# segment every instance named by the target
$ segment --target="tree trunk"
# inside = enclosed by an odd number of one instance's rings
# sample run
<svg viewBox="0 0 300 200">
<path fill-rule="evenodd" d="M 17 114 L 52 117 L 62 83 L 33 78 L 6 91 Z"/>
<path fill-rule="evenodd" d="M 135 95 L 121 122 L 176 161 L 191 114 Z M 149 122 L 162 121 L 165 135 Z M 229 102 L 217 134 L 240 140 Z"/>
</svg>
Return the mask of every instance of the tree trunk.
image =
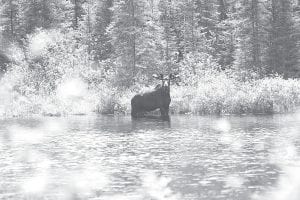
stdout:
<svg viewBox="0 0 300 200">
<path fill-rule="evenodd" d="M 225 0 L 218 0 L 219 6 L 218 8 L 219 12 L 219 20 L 222 21 L 226 19 L 227 19 L 226 6 Z"/>
<path fill-rule="evenodd" d="M 88 3 L 87 14 L 87 26 L 88 42 L 88 53 L 90 56 L 91 48 L 91 19 L 90 14 L 91 16 L 90 9 L 90 1 L 86 2 Z"/>
<path fill-rule="evenodd" d="M 78 9 L 78 0 L 74 0 L 74 28 L 77 29 L 78 27 L 78 16 L 79 18 L 78 14 L 79 16 Z"/>
<path fill-rule="evenodd" d="M 11 39 L 14 40 L 14 24 L 13 17 L 14 19 L 13 6 L 13 0 L 10 0 L 10 30 L 11 34 L 10 32 L 11 36 Z"/>
<path fill-rule="evenodd" d="M 132 14 L 132 26 L 133 24 L 134 31 L 132 39 L 132 57 L 133 61 L 132 59 L 133 67 L 132 65 L 133 69 L 133 77 L 136 73 L 136 44 L 135 39 L 136 41 L 135 30 L 135 10 L 134 3 L 133 1 L 135 0 L 131 0 Z"/>
<path fill-rule="evenodd" d="M 259 71 L 261 70 L 260 55 L 259 29 L 259 19 L 258 0 L 252 0 L 251 5 L 251 14 L 252 32 L 252 61 L 254 69 L 258 70 Z"/>
</svg>

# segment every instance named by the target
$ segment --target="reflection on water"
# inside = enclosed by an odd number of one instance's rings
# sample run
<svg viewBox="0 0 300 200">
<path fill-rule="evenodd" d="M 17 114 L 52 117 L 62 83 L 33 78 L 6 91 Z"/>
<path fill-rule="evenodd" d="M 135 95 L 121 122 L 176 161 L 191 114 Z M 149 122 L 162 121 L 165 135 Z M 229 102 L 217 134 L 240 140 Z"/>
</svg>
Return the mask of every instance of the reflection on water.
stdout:
<svg viewBox="0 0 300 200">
<path fill-rule="evenodd" d="M 300 119 L 295 115 L 278 115 L 274 116 L 242 117 L 226 117 L 172 116 L 170 121 L 164 121 L 157 118 L 146 118 L 133 120 L 129 117 L 95 116 L 76 116 L 64 118 L 44 118 L 0 120 L 0 199 L 114 199 L 139 200 L 144 199 L 163 200 L 198 200 L 231 199 L 235 200 L 260 199 L 295 200 L 299 198 L 300 176 L 300 165 L 299 154 L 300 148 L 299 123 Z"/>
</svg>

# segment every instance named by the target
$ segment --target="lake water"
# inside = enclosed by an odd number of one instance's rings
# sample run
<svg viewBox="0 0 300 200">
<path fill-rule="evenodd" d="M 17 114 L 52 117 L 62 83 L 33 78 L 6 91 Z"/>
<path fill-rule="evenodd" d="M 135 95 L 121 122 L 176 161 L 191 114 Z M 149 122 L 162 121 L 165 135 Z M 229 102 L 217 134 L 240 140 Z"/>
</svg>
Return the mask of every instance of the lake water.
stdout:
<svg viewBox="0 0 300 200">
<path fill-rule="evenodd" d="M 299 157 L 300 147 L 300 118 L 298 114 L 286 115 L 242 117 L 171 116 L 170 122 L 152 118 L 146 118 L 133 121 L 130 116 L 76 116 L 57 118 L 6 119 L 0 121 L 0 199 L 69 199 L 138 200 L 210 200 L 229 199 L 236 200 L 261 199 L 296 200 L 300 199 L 300 161 Z"/>
</svg>

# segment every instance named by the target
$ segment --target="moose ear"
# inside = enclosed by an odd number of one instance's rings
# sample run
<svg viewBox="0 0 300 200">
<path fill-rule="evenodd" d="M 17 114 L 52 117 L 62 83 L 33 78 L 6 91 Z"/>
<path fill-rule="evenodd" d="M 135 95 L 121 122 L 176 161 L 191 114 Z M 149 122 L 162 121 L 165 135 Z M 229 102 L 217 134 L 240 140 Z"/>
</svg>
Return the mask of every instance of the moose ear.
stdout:
<svg viewBox="0 0 300 200">
<path fill-rule="evenodd" d="M 178 76 L 180 75 L 176 74 L 172 76 L 174 77 L 172 78 L 176 78 L 175 79 L 180 77 Z"/>
<path fill-rule="evenodd" d="M 158 80 L 159 76 L 157 74 L 153 74 L 152 76 L 153 78 L 157 78 Z"/>
<path fill-rule="evenodd" d="M 177 74 L 170 74 L 169 77 L 171 79 L 175 79 L 179 78 L 179 75 Z"/>
</svg>

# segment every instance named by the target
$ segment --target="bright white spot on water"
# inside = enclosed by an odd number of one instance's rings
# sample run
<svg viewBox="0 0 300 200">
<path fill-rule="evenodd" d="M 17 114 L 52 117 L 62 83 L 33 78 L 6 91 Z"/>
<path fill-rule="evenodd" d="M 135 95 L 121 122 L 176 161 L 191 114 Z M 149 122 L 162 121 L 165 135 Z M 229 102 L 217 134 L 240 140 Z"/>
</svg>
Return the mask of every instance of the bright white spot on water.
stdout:
<svg viewBox="0 0 300 200">
<path fill-rule="evenodd" d="M 254 144 L 254 149 L 258 151 L 262 151 L 265 150 L 265 144 L 263 142 L 259 142 L 259 143 Z"/>
<path fill-rule="evenodd" d="M 70 189 L 72 194 L 77 194 L 77 196 L 86 196 L 93 195 L 96 191 L 103 190 L 109 183 L 109 179 L 106 174 L 100 171 L 100 170 L 93 166 L 85 166 L 83 170 L 73 174 L 70 180 Z"/>
<path fill-rule="evenodd" d="M 13 126 L 8 128 L 13 144 L 35 144 L 39 143 L 43 140 L 45 135 L 44 134 L 43 132 L 37 129 L 33 129 L 25 127 L 17 126 Z"/>
<path fill-rule="evenodd" d="M 221 119 L 217 121 L 216 122 L 216 123 L 214 127 L 216 130 L 224 132 L 229 132 L 231 128 L 231 125 L 229 121 L 225 119 Z"/>
<path fill-rule="evenodd" d="M 39 163 L 45 160 L 46 158 L 46 157 L 37 151 L 34 150 L 29 148 L 24 149 L 20 155 L 20 159 L 27 162 L 35 163 Z"/>
<path fill-rule="evenodd" d="M 241 150 L 243 146 L 243 142 L 239 139 L 237 139 L 230 145 L 232 145 L 232 149 L 235 151 L 240 151 Z"/>
<path fill-rule="evenodd" d="M 281 143 L 280 146 L 275 147 L 273 151 L 273 154 L 270 155 L 270 161 L 276 164 L 283 165 L 287 164 L 292 163 L 298 158 L 298 155 L 297 150 L 295 146 L 289 142 L 286 141 Z"/>
<path fill-rule="evenodd" d="M 296 120 L 299 121 L 300 121 L 300 109 L 298 109 L 295 113 L 295 115 L 293 117 L 295 116 Z"/>
<path fill-rule="evenodd" d="M 143 198 L 143 196 L 139 194 L 117 194 L 115 195 L 108 196 L 104 196 L 100 199 L 103 200 L 142 200 L 146 198 Z"/>
<path fill-rule="evenodd" d="M 232 134 L 234 133 L 226 132 L 222 132 L 220 136 L 219 137 L 219 142 L 226 145 L 229 145 L 230 149 L 234 151 L 240 151 L 244 144 L 244 143 L 239 136 Z"/>
<path fill-rule="evenodd" d="M 35 194 L 40 194 L 46 191 L 46 188 L 49 182 L 50 177 L 49 175 L 49 171 L 51 166 L 51 162 L 47 159 L 47 157 L 37 152 L 33 151 L 30 152 L 32 153 L 28 155 L 28 161 L 31 162 L 35 162 L 35 166 L 36 174 L 32 177 L 28 178 L 23 182 L 21 187 L 24 192 L 24 193 L 32 195 Z"/>
<path fill-rule="evenodd" d="M 141 176 L 142 183 L 142 187 L 141 188 L 137 188 L 133 193 L 109 195 L 108 196 L 104 196 L 100 199 L 107 200 L 139 200 L 143 199 L 160 200 L 180 200 L 182 199 L 180 194 L 176 193 L 173 192 L 169 186 L 171 179 L 166 177 L 160 176 L 159 176 L 155 173 L 154 172 L 149 170 L 149 171 L 144 172 Z"/>
<path fill-rule="evenodd" d="M 203 185 L 201 186 L 206 186 L 210 184 L 211 182 L 208 180 L 202 180 L 198 182 L 200 183 L 199 184 Z"/>
<path fill-rule="evenodd" d="M 2 137 L 1 135 L 0 137 L 0 150 L 3 148 L 4 144 Z"/>
<path fill-rule="evenodd" d="M 241 176 L 237 175 L 229 175 L 231 176 L 227 176 L 225 179 L 225 187 L 230 188 L 238 188 L 242 187 L 243 183 L 244 183 L 244 179 Z"/>
<path fill-rule="evenodd" d="M 46 188 L 48 181 L 48 174 L 46 173 L 38 173 L 33 177 L 26 180 L 24 182 L 22 185 L 22 189 L 25 193 L 30 194 L 36 194 L 44 192 Z"/>
<path fill-rule="evenodd" d="M 5 106 L 4 105 L 0 105 L 0 116 L 4 115 L 5 113 Z M 1 92 L 0 94 L 1 96 Z"/>
<path fill-rule="evenodd" d="M 283 168 L 284 172 L 285 172 L 280 178 L 276 187 L 272 189 L 266 193 L 262 195 L 257 194 L 253 196 L 252 200 L 299 200 L 300 194 L 300 167 L 298 164 L 298 166 Z"/>
<path fill-rule="evenodd" d="M 57 121 L 59 120 L 46 120 L 43 122 L 42 129 L 47 131 L 47 133 L 51 133 L 54 134 L 59 133 L 65 130 L 66 129 L 66 125 L 63 120 L 62 118 L 61 120 Z"/>
<path fill-rule="evenodd" d="M 225 144 L 232 144 L 234 142 L 235 138 L 231 135 L 227 133 L 225 133 L 220 136 L 220 141 Z"/>
<path fill-rule="evenodd" d="M 45 120 L 43 124 L 41 126 L 34 128 L 30 128 L 17 125 L 12 126 L 8 128 L 10 138 L 13 144 L 37 144 L 42 142 L 47 138 L 45 137 L 50 136 L 50 134 L 56 134 L 61 132 L 65 130 L 66 126 L 67 125 L 64 125 L 62 119 L 60 122 L 53 120 Z"/>
<path fill-rule="evenodd" d="M 157 176 L 154 172 L 150 171 L 148 172 L 146 172 L 143 176 L 143 187 L 145 191 L 145 193 L 149 195 L 152 199 L 159 200 L 174 200 L 181 199 L 180 196 L 181 195 L 176 194 L 171 190 L 169 186 L 168 186 L 171 181 L 171 179 L 170 178 L 162 177 Z"/>
</svg>

